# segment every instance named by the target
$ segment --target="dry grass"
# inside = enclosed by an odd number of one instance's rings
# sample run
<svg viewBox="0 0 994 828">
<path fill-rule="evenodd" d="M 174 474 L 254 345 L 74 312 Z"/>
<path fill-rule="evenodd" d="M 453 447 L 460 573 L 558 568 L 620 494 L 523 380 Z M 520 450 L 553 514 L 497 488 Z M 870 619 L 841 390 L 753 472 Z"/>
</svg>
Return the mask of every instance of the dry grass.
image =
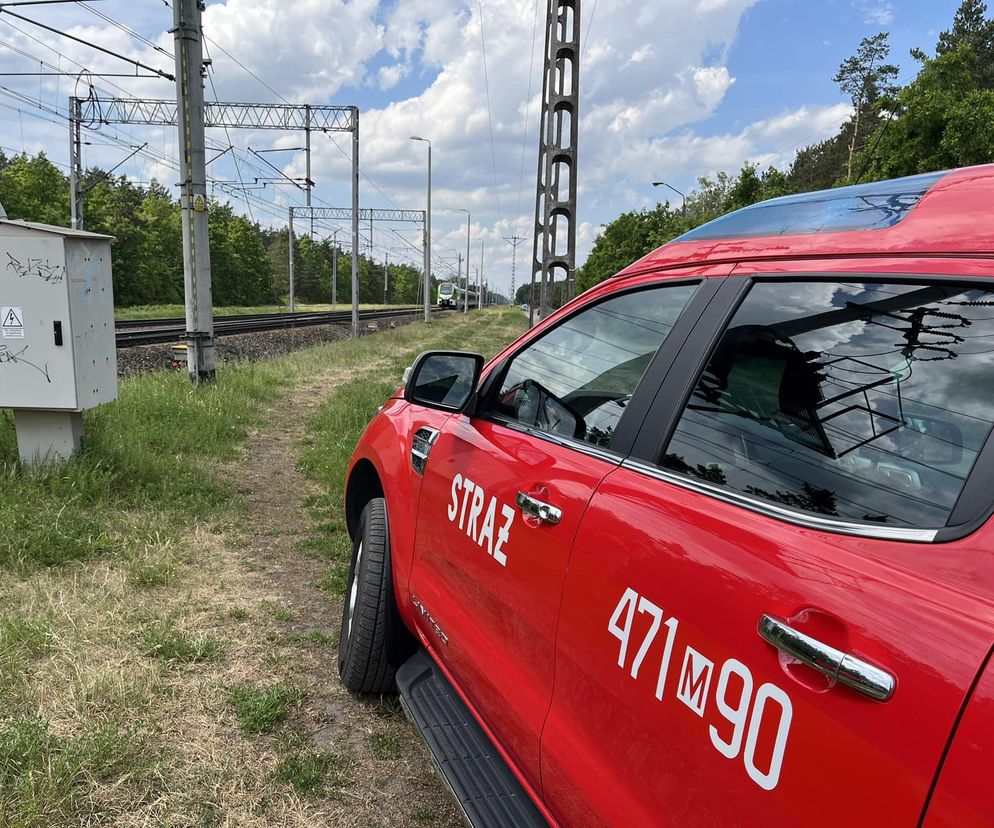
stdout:
<svg viewBox="0 0 994 828">
<path fill-rule="evenodd" d="M 331 479 L 369 414 L 367 393 L 397 384 L 402 361 L 426 346 L 508 337 L 514 330 L 498 314 L 471 315 L 430 326 L 411 326 L 356 343 L 338 343 L 282 359 L 266 370 L 279 394 L 251 385 L 256 402 L 240 415 L 246 437 L 228 461 L 220 449 L 196 471 L 211 480 L 211 502 L 190 519 L 132 494 L 90 503 L 85 531 L 99 530 L 102 546 L 79 556 L 24 563 L 0 556 L 0 826 L 352 826 L 459 825 L 456 812 L 395 701 L 357 701 L 337 683 L 338 597 L 315 586 L 339 569 L 341 483 Z M 345 412 L 351 412 L 337 442 L 329 444 L 322 429 Z M 33 499 L 25 496 L 18 519 L 29 519 Z M 223 489 L 233 489 L 234 499 L 215 496 Z"/>
</svg>

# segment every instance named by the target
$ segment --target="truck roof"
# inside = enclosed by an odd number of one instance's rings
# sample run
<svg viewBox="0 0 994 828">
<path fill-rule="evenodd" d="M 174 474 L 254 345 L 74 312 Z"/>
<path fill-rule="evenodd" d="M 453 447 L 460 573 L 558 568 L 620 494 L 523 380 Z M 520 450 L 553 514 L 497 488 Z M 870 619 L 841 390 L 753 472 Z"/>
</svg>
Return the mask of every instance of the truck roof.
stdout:
<svg viewBox="0 0 994 828">
<path fill-rule="evenodd" d="M 971 255 L 994 256 L 994 222 L 983 220 L 994 204 L 994 164 L 991 164 L 781 197 L 764 201 L 719 217 L 667 243 L 621 271 L 618 277 L 683 265 L 769 259 L 784 259 L 879 255 Z"/>
</svg>

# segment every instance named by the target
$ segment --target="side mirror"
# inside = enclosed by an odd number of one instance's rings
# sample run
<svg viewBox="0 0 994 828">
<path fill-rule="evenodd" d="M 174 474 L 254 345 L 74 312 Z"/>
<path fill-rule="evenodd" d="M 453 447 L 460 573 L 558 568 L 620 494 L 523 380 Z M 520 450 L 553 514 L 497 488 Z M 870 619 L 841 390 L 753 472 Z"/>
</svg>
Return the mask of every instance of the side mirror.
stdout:
<svg viewBox="0 0 994 828">
<path fill-rule="evenodd" d="M 404 397 L 406 401 L 431 408 L 458 413 L 464 409 L 476 389 L 484 362 L 483 355 L 464 352 L 430 351 L 421 354 L 405 373 Z"/>
</svg>

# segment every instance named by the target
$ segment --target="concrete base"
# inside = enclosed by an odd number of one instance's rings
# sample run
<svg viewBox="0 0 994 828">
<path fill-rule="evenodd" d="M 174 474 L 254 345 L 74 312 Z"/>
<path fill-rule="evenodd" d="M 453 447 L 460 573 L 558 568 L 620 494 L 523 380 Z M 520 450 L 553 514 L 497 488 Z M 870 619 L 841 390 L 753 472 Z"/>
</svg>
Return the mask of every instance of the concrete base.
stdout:
<svg viewBox="0 0 994 828">
<path fill-rule="evenodd" d="M 63 461 L 79 451 L 81 447 L 83 431 L 82 413 L 59 411 L 15 409 L 13 413 L 20 458 L 23 464 L 31 466 L 41 465 L 46 463 Z"/>
</svg>

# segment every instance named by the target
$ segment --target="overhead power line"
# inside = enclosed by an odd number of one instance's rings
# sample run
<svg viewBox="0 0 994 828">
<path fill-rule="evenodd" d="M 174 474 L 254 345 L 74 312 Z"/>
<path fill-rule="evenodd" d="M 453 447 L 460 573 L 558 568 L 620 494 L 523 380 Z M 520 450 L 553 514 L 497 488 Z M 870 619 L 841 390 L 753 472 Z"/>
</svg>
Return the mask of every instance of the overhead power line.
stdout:
<svg viewBox="0 0 994 828">
<path fill-rule="evenodd" d="M 54 71 L 46 72 L 0 72 L 0 76 L 5 77 L 78 77 L 80 73 L 76 72 Z M 139 79 L 148 78 L 157 78 L 159 75 L 148 74 L 114 73 L 92 73 L 96 77 L 109 78 L 113 77 L 118 78 L 135 78 Z"/>
<path fill-rule="evenodd" d="M 84 9 L 99 18 L 110 24 L 158 52 L 166 56 L 171 60 L 175 59 L 173 53 L 169 51 L 148 39 L 133 29 L 111 17 L 79 0 L 75 0 L 78 6 Z"/>
<path fill-rule="evenodd" d="M 79 43 L 116 58 L 132 64 L 139 68 L 152 72 L 165 79 L 175 82 L 175 76 L 136 60 L 128 57 L 55 28 L 10 11 L 0 4 L 0 12 L 60 36 Z"/>
<path fill-rule="evenodd" d="M 490 94 L 486 50 L 486 41 L 482 0 L 478 0 L 478 6 L 480 17 L 480 21 L 482 48 L 482 57 L 483 63 L 489 127 L 495 197 L 499 220 L 503 223 L 498 182 L 494 134 L 491 100 Z"/>
<path fill-rule="evenodd" d="M 249 213 L 250 219 L 255 222 L 253 211 L 247 196 L 247 192 L 236 153 L 232 151 L 232 157 L 235 167 L 238 180 L 244 196 L 244 202 Z M 204 43 L 205 53 L 208 59 L 207 68 L 207 75 L 215 102 L 219 103 L 218 97 L 214 80 L 213 65 L 208 52 Z M 230 149 L 234 150 L 234 144 L 231 139 L 228 127 L 225 124 L 224 131 Z"/>
<path fill-rule="evenodd" d="M 539 0 L 535 0 L 534 6 L 531 54 L 529 66 L 529 76 L 524 108 L 522 135 L 522 144 L 521 161 L 519 173 L 519 182 L 515 218 L 520 215 L 521 200 L 525 171 L 526 150 L 528 141 L 528 113 L 531 97 L 535 56 L 535 49 L 537 37 L 538 22 Z"/>
<path fill-rule="evenodd" d="M 77 0 L 14 0 L 11 2 L 0 3 L 0 11 L 8 7 L 32 6 L 41 5 L 63 4 L 73 2 L 77 2 Z M 97 0 L 90 0 L 95 2 Z"/>
</svg>

